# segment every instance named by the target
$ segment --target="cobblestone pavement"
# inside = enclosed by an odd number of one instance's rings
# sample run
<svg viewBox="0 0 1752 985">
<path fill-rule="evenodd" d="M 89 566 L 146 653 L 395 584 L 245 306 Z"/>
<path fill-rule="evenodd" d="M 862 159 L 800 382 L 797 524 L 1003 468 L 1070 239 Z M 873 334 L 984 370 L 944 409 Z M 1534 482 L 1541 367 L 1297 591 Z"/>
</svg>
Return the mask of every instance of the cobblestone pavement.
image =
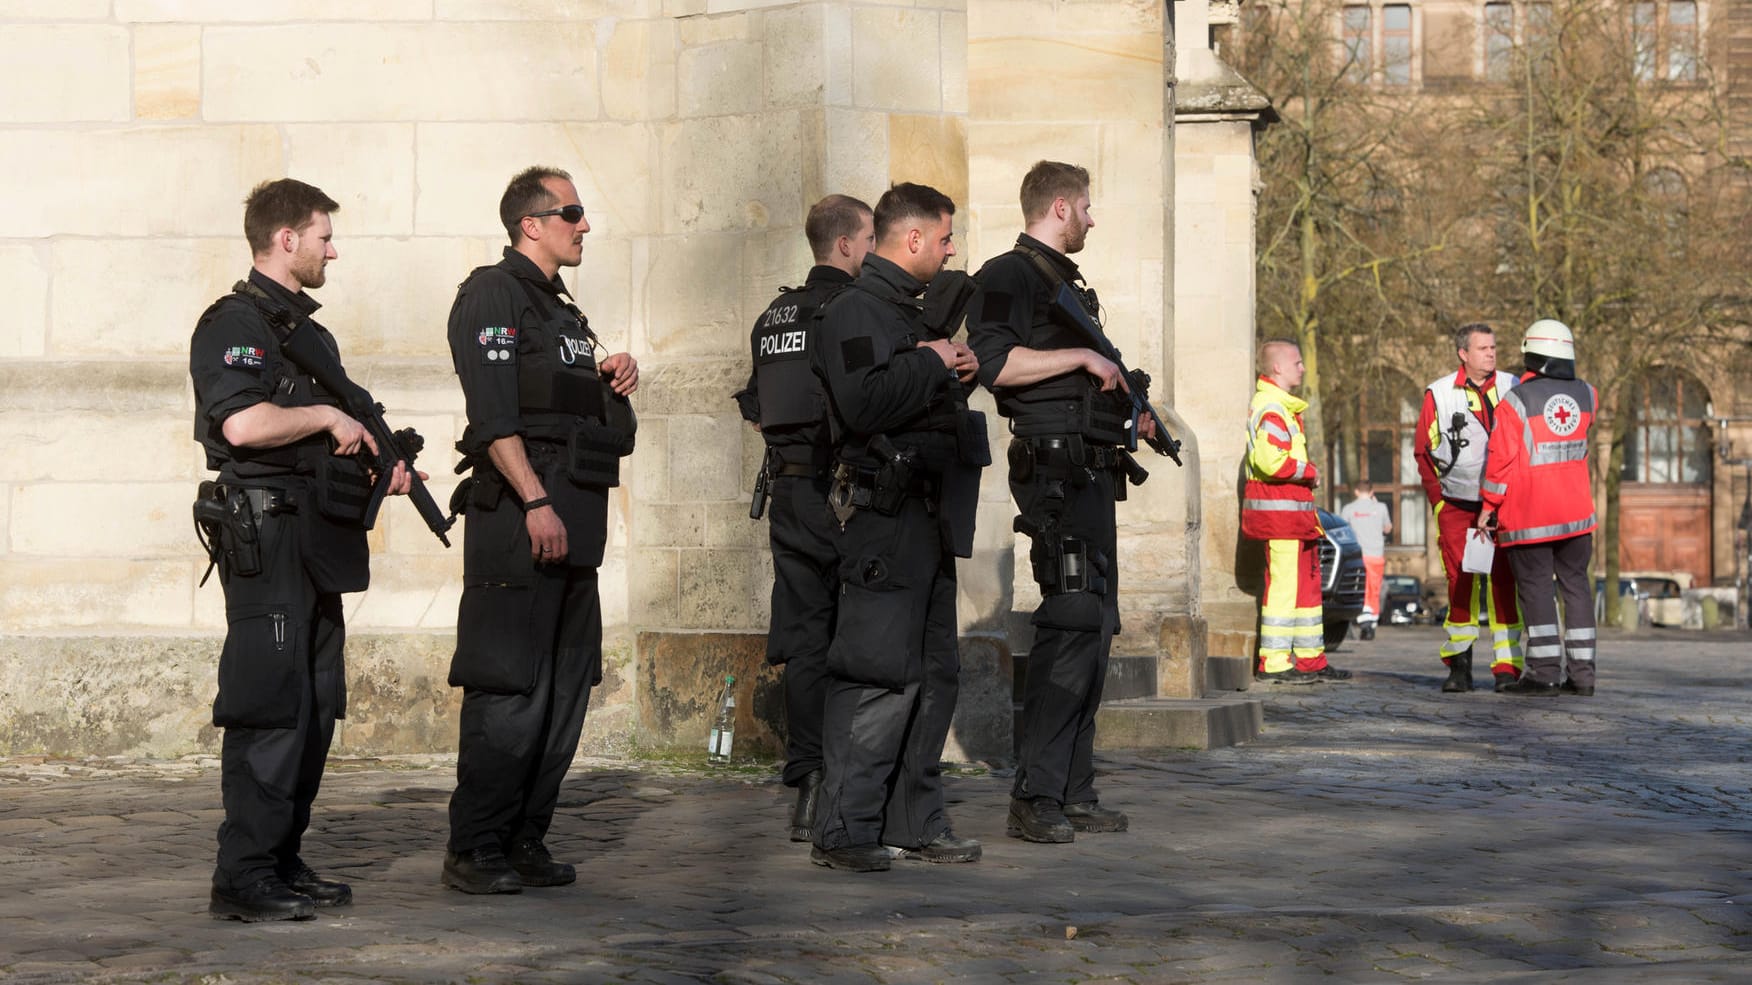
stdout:
<svg viewBox="0 0 1752 985">
<path fill-rule="evenodd" d="M 1355 684 L 1268 689 L 1267 734 L 1243 748 L 1105 758 L 1104 802 L 1130 812 L 1132 832 L 1033 846 L 1003 836 L 1007 778 L 969 770 L 948 782 L 958 832 L 985 840 L 984 861 L 951 867 L 900 861 L 891 873 L 854 875 L 817 868 L 784 836 L 788 794 L 765 769 L 726 774 L 626 762 L 582 763 L 566 786 L 549 846 L 581 871 L 578 885 L 496 898 L 464 897 L 437 884 L 451 766 L 443 761 L 333 763 L 306 848 L 313 864 L 354 884 L 357 902 L 304 923 L 243 925 L 209 920 L 204 910 L 219 803 L 215 763 L 0 762 L 0 978 L 8 982 L 718 982 L 727 983 L 1102 982 L 1742 982 L 1752 979 L 1751 709 L 1742 681 L 1752 639 L 1678 634 L 1604 637 L 1598 697 L 1441 696 L 1436 630 L 1382 630 L 1377 642 L 1347 644 L 1334 661 L 1358 672 Z"/>
</svg>

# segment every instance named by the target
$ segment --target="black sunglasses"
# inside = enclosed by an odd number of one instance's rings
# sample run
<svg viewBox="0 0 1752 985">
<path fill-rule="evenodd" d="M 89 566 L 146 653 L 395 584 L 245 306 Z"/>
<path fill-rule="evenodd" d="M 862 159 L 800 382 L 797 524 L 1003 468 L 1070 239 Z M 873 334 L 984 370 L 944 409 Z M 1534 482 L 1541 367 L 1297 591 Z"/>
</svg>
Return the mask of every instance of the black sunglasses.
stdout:
<svg viewBox="0 0 1752 985">
<path fill-rule="evenodd" d="M 531 213 L 525 216 L 536 218 L 552 216 L 558 216 L 568 223 L 577 223 L 584 217 L 585 211 L 583 205 L 573 204 L 557 208 Z"/>
</svg>

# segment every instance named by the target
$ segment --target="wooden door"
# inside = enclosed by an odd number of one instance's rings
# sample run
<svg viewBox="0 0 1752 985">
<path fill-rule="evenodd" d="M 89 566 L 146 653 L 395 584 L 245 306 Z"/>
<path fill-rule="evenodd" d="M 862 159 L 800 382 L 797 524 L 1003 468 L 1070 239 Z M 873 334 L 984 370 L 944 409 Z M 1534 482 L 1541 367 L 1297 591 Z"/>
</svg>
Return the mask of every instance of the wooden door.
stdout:
<svg viewBox="0 0 1752 985">
<path fill-rule="evenodd" d="M 1712 526 L 1710 488 L 1706 485 L 1680 484 L 1626 483 L 1621 486 L 1620 565 L 1624 571 L 1687 571 L 1692 573 L 1695 585 L 1706 586 L 1712 582 Z"/>
</svg>

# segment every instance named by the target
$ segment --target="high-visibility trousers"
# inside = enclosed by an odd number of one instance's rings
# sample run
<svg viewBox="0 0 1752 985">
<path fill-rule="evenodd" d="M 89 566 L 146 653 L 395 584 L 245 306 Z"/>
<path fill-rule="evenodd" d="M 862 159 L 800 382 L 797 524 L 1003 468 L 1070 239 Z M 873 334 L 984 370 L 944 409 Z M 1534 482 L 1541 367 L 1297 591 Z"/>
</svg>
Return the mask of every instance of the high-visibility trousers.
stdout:
<svg viewBox="0 0 1752 985">
<path fill-rule="evenodd" d="M 1323 613 L 1318 540 L 1273 539 L 1266 542 L 1267 556 L 1265 587 L 1261 605 L 1258 651 L 1258 671 L 1265 673 L 1277 673 L 1293 668 L 1311 673 L 1326 667 L 1323 639 Z"/>
<path fill-rule="evenodd" d="M 1363 559 L 1365 574 L 1364 610 L 1358 622 L 1372 624 L 1378 622 L 1383 606 L 1382 589 L 1384 578 L 1385 557 L 1381 556 L 1372 557 L 1365 555 Z"/>
<path fill-rule="evenodd" d="M 1440 551 L 1449 587 L 1449 609 L 1444 625 L 1448 636 L 1439 653 L 1445 665 L 1456 655 L 1471 654 L 1482 620 L 1491 633 L 1491 673 L 1520 673 L 1524 665 L 1522 636 L 1524 627 L 1516 594 L 1515 582 L 1505 550 L 1498 547 L 1489 577 L 1465 573 L 1461 568 L 1467 530 L 1473 527 L 1479 514 L 1443 501 L 1435 507 Z"/>
</svg>

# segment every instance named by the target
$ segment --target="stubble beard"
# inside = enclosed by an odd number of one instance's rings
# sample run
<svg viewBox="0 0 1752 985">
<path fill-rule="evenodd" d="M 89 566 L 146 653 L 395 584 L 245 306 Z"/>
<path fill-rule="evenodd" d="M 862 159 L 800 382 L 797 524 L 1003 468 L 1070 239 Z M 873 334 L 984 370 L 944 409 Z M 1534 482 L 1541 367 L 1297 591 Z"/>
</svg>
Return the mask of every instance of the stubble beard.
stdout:
<svg viewBox="0 0 1752 985">
<path fill-rule="evenodd" d="M 1065 253 L 1069 255 L 1079 252 L 1084 248 L 1089 227 L 1079 219 L 1074 219 L 1072 225 L 1067 228 L 1065 238 Z"/>
</svg>

